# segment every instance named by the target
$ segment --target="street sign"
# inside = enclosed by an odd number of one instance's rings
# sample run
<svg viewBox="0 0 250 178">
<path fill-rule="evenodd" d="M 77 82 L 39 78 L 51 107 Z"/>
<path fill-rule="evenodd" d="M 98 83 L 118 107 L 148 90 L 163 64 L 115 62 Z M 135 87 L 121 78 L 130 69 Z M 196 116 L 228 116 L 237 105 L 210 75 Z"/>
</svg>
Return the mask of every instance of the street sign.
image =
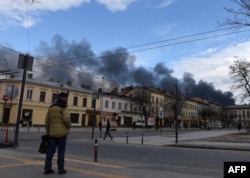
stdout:
<svg viewBox="0 0 250 178">
<path fill-rule="evenodd" d="M 28 55 L 19 54 L 18 62 L 18 66 L 16 66 L 20 69 L 27 69 L 28 71 L 32 71 L 33 64 L 33 60 L 34 58 Z"/>
<path fill-rule="evenodd" d="M 8 99 L 9 99 L 7 95 L 3 95 L 3 99 L 4 101 L 8 101 Z"/>
<path fill-rule="evenodd" d="M 163 111 L 159 111 L 159 118 L 163 118 Z"/>
</svg>

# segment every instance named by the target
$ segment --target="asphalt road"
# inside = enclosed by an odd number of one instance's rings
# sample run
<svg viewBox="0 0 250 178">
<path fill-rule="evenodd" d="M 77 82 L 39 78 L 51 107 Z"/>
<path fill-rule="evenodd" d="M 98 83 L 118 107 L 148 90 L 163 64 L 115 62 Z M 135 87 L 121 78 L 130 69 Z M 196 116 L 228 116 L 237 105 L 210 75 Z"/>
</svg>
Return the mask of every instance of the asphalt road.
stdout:
<svg viewBox="0 0 250 178">
<path fill-rule="evenodd" d="M 197 149 L 187 148 L 181 148 L 164 146 L 146 145 L 121 143 L 112 141 L 108 139 L 104 140 L 100 139 L 100 134 L 96 127 L 94 136 L 94 138 L 98 138 L 98 162 L 125 166 L 131 171 L 135 171 L 139 178 L 141 176 L 147 177 L 156 176 L 157 174 L 162 175 L 166 172 L 171 172 L 194 177 L 223 177 L 223 163 L 226 161 L 249 161 L 249 153 L 240 151 L 220 150 Z M 68 138 L 66 157 L 71 159 L 80 160 L 94 161 L 94 140 L 92 140 L 92 132 L 91 128 L 87 128 L 83 129 L 79 128 L 73 128 Z M 43 129 L 40 129 L 39 132 L 33 129 L 33 130 L 29 132 L 23 128 L 19 134 L 19 146 L 16 150 L 21 153 L 38 154 L 37 150 L 40 143 L 40 137 L 45 133 Z M 111 132 L 115 139 L 119 137 L 130 137 L 139 136 L 143 133 L 144 137 L 149 136 L 159 135 L 173 137 L 175 136 L 175 130 L 165 130 L 145 129 L 138 129 L 134 130 L 129 128 L 127 129 L 120 129 Z M 186 131 L 179 131 L 179 134 L 184 134 L 190 132 L 201 132 L 198 130 L 190 130 Z M 11 141 L 14 136 L 14 132 L 10 128 L 9 137 Z M 0 131 L 0 138 L 4 139 L 6 131 Z"/>
</svg>

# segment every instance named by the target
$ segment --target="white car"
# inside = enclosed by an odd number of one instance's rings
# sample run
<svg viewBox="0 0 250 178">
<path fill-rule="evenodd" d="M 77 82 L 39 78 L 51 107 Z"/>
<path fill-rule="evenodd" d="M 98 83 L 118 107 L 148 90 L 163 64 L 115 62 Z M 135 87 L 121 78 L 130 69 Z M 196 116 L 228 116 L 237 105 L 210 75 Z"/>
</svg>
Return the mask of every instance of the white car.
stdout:
<svg viewBox="0 0 250 178">
<path fill-rule="evenodd" d="M 145 120 L 137 120 L 137 121 L 133 123 L 133 128 L 145 128 Z M 151 118 L 148 119 L 147 128 L 151 128 L 154 127 L 155 123 L 154 124 L 154 119 L 153 122 Z"/>
<path fill-rule="evenodd" d="M 134 127 L 137 128 L 144 128 L 145 126 L 145 121 L 143 120 L 138 120 L 134 123 Z"/>
<path fill-rule="evenodd" d="M 215 128 L 220 129 L 223 127 L 220 125 L 212 125 L 211 128 Z"/>
</svg>

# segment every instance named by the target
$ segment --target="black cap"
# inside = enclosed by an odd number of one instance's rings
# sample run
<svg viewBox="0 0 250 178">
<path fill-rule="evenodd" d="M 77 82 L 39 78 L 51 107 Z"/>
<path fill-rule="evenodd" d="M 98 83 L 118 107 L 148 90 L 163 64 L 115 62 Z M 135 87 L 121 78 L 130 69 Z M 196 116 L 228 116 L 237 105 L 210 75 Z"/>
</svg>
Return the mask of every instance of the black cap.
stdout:
<svg viewBox="0 0 250 178">
<path fill-rule="evenodd" d="M 68 97 L 68 93 L 62 92 L 60 93 L 59 93 L 58 97 Z"/>
</svg>

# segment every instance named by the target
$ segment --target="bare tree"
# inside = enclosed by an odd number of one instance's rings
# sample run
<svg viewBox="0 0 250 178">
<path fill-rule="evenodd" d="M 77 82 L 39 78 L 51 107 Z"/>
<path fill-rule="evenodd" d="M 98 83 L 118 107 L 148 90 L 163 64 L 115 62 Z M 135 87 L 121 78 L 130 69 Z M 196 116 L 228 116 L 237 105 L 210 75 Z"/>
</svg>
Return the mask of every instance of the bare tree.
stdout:
<svg viewBox="0 0 250 178">
<path fill-rule="evenodd" d="M 135 91 L 134 101 L 135 101 L 140 109 L 140 111 L 144 117 L 145 121 L 145 127 L 149 126 L 148 125 L 148 119 L 151 113 L 151 94 L 150 89 L 149 91 L 147 87 L 138 87 Z"/>
<path fill-rule="evenodd" d="M 232 84 L 232 89 L 235 90 L 240 90 L 240 91 L 237 97 L 239 97 L 241 100 L 242 101 L 248 97 L 250 96 L 250 62 L 245 59 L 243 60 L 238 60 L 234 61 L 234 64 L 229 67 L 230 69 L 230 76 L 231 78 L 234 82 L 233 86 Z"/>
<path fill-rule="evenodd" d="M 226 18 L 224 22 L 218 24 L 225 25 L 233 26 L 237 27 L 246 26 L 250 26 L 250 1 L 248 0 L 229 0 L 237 4 L 239 8 L 238 9 L 230 8 L 225 8 L 225 10 L 229 13 L 229 17 Z"/>
<path fill-rule="evenodd" d="M 207 121 L 210 125 L 212 123 L 212 119 L 214 115 L 214 114 L 211 108 L 207 107 L 208 108 L 203 108 L 200 112 L 200 114 L 202 118 L 203 120 L 204 118 L 205 124 L 206 122 L 205 128 L 207 128 Z"/>
</svg>

